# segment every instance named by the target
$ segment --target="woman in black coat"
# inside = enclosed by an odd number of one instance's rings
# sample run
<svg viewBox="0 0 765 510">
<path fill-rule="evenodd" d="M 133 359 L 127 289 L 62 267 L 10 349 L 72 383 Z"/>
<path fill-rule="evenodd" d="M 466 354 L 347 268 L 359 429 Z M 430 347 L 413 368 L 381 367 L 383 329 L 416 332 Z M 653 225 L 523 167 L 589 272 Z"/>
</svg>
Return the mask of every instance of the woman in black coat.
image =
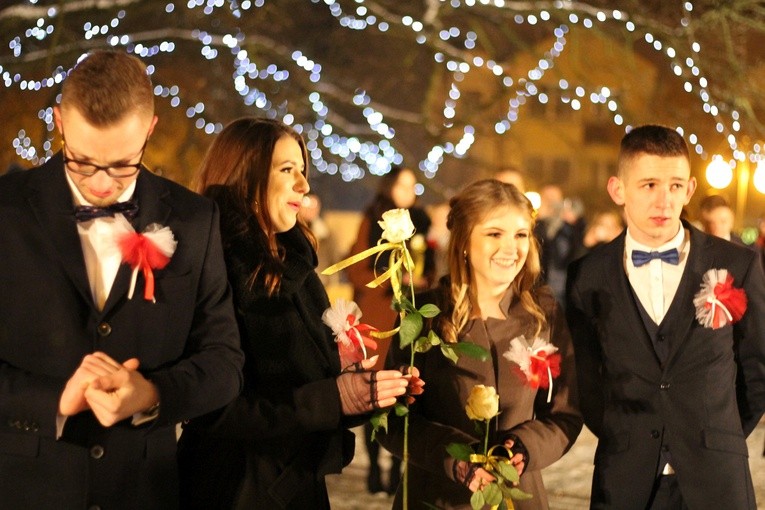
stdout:
<svg viewBox="0 0 765 510">
<path fill-rule="evenodd" d="M 243 393 L 230 406 L 186 425 L 178 445 L 183 508 L 314 509 L 330 508 L 324 478 L 325 474 L 338 473 L 353 458 L 354 436 L 347 429 L 362 422 L 373 408 L 390 406 L 407 391 L 409 378 L 394 370 L 370 371 L 374 358 L 342 372 L 337 348 L 329 328 L 322 323 L 322 314 L 330 305 L 315 270 L 317 262 L 312 236 L 297 215 L 303 196 L 309 191 L 306 147 L 300 135 L 280 121 L 244 117 L 228 125 L 213 142 L 201 167 L 198 190 L 216 201 L 221 211 L 221 230 L 229 281 L 232 287 L 245 360 Z"/>
</svg>

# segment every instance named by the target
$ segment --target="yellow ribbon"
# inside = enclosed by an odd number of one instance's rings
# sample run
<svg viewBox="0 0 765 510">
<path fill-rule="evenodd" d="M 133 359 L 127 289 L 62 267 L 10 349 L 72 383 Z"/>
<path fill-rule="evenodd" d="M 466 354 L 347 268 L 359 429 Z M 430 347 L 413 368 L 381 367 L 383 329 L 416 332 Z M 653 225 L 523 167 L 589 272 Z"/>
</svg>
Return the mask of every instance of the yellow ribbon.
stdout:
<svg viewBox="0 0 765 510">
<path fill-rule="evenodd" d="M 414 268 L 414 262 L 404 242 L 396 243 L 387 242 L 377 245 L 345 259 L 321 271 L 323 275 L 331 275 L 371 256 L 376 254 L 380 255 L 386 251 L 391 250 L 389 268 L 383 273 L 370 282 L 365 285 L 370 288 L 376 288 L 389 279 L 391 280 L 391 285 L 397 298 L 401 297 L 400 296 L 401 283 L 398 277 L 398 270 L 403 266 L 405 270 L 411 273 Z"/>
<path fill-rule="evenodd" d="M 399 331 L 400 327 L 396 327 L 395 329 L 387 331 L 382 332 L 378 331 L 373 331 L 369 333 L 372 337 L 380 339 L 391 337 L 397 333 Z"/>
<path fill-rule="evenodd" d="M 339 262 L 321 271 L 323 275 L 331 275 L 347 267 L 372 255 L 389 249 L 393 249 L 399 246 L 399 243 L 394 243 L 386 242 L 388 243 L 379 244 L 363 251 Z"/>
<path fill-rule="evenodd" d="M 502 445 L 495 445 L 488 450 L 487 454 L 471 454 L 469 459 L 471 463 L 478 463 L 483 464 L 485 468 L 487 467 L 494 471 L 498 471 L 499 467 L 498 468 L 499 463 L 510 464 L 510 457 L 513 455 L 511 451 Z M 494 449 L 501 448 L 508 452 L 508 457 L 497 455 L 493 455 Z"/>
</svg>

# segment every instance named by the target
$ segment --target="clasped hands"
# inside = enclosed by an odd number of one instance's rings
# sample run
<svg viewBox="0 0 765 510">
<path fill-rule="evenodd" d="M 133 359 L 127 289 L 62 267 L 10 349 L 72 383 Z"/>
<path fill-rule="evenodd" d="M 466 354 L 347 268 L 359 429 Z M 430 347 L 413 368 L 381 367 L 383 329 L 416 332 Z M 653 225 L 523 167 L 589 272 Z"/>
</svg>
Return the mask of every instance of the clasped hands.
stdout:
<svg viewBox="0 0 765 510">
<path fill-rule="evenodd" d="M 373 410 L 389 407 L 395 404 L 398 397 L 406 395 L 406 403 L 413 403 L 415 395 L 423 394 L 424 381 L 419 378 L 419 370 L 415 367 L 405 367 L 400 370 L 383 370 L 377 371 L 371 370 L 379 356 L 375 356 L 354 364 L 350 371 L 346 371 L 337 377 L 336 381 L 339 392 L 343 415 L 354 415 L 363 414 Z"/>
<path fill-rule="evenodd" d="M 453 476 L 456 482 L 461 483 L 472 492 L 476 492 L 482 489 L 487 485 L 497 480 L 490 472 L 486 470 L 479 464 L 455 459 L 452 466 Z M 525 459 L 522 453 L 518 452 L 513 454 L 509 460 L 520 476 L 524 472 L 526 465 Z M 503 445 L 508 451 L 512 451 L 515 441 L 509 438 L 504 441 Z"/>
<path fill-rule="evenodd" d="M 159 401 L 159 395 L 155 386 L 138 371 L 139 363 L 138 359 L 132 358 L 121 364 L 102 352 L 95 352 L 84 357 L 80 365 L 67 382 L 59 402 L 59 414 L 63 416 L 72 416 L 90 408 L 102 426 L 108 427 L 139 412 L 145 411 Z"/>
</svg>

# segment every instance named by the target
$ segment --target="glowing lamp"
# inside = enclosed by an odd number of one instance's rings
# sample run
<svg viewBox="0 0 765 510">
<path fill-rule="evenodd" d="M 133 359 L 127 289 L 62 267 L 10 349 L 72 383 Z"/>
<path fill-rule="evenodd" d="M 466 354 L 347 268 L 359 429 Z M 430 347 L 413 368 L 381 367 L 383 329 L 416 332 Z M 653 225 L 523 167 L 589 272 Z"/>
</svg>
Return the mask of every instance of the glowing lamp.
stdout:
<svg viewBox="0 0 765 510">
<path fill-rule="evenodd" d="M 724 189 L 730 184 L 733 178 L 733 170 L 729 164 L 723 160 L 721 156 L 715 155 L 709 164 L 706 169 L 706 178 L 708 183 L 715 189 Z"/>
</svg>

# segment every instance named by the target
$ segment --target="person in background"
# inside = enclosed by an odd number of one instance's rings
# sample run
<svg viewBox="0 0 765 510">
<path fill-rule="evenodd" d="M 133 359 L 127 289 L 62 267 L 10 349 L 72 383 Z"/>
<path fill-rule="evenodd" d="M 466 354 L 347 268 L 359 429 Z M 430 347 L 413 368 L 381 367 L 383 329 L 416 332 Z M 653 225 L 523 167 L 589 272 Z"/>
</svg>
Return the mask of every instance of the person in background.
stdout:
<svg viewBox="0 0 765 510">
<path fill-rule="evenodd" d="M 83 58 L 67 75 L 54 116 L 63 147 L 41 167 L 0 177 L 0 417 L 0 506 L 10 509 L 137 508 L 158 510 L 178 507 L 179 499 L 175 424 L 227 405 L 241 390 L 243 360 L 220 243 L 218 211 L 214 203 L 154 174 L 143 165 L 143 157 L 156 123 L 153 88 L 145 66 L 138 58 L 119 51 L 96 51 Z M 137 246 L 157 247 L 155 260 L 135 270 L 130 265 Z M 119 248 L 125 239 L 134 249 Z"/>
<path fill-rule="evenodd" d="M 304 197 L 308 192 L 308 160 L 304 140 L 294 129 L 276 120 L 244 117 L 227 125 L 209 147 L 198 176 L 198 190 L 220 206 L 223 247 L 245 357 L 243 390 L 240 396 L 224 409 L 185 424 L 179 444 L 179 463 L 181 471 L 182 508 L 217 509 L 328 509 L 329 504 L 324 475 L 339 472 L 353 458 L 354 435 L 347 429 L 361 422 L 374 409 L 390 406 L 407 391 L 409 377 L 396 370 L 372 371 L 375 359 L 365 360 L 351 367 L 342 367 L 331 331 L 321 320 L 330 303 L 315 270 L 317 262 L 312 236 L 298 215 Z"/>
<path fill-rule="evenodd" d="M 734 213 L 732 209 L 725 198 L 719 195 L 710 195 L 703 198 L 700 203 L 700 221 L 702 226 L 702 230 L 708 234 L 730 241 L 741 246 L 745 246 L 743 242 L 737 234 L 733 233 L 734 219 Z"/>
<path fill-rule="evenodd" d="M 526 186 L 524 173 L 518 168 L 514 166 L 507 166 L 493 174 L 493 178 L 502 182 L 514 185 L 522 193 L 526 193 Z"/>
<path fill-rule="evenodd" d="M 415 263 L 414 281 L 407 281 L 408 273 L 404 277 L 404 285 L 414 285 L 415 289 L 427 289 L 434 279 L 434 265 L 433 250 L 427 245 L 426 238 L 430 225 L 430 219 L 424 210 L 415 206 L 416 198 L 415 188 L 417 181 L 413 170 L 403 166 L 393 166 L 391 171 L 380 178 L 376 195 L 364 212 L 356 239 L 350 250 L 351 256 L 376 245 L 382 234 L 382 229 L 378 223 L 385 211 L 396 208 L 407 208 L 416 231 L 409 243 L 410 251 Z M 392 308 L 392 290 L 388 282 L 377 288 L 370 289 L 365 285 L 387 270 L 388 256 L 372 257 L 345 269 L 354 291 L 354 300 L 363 312 L 363 321 L 382 331 L 392 330 L 398 314 Z M 379 445 L 371 439 L 372 426 L 367 423 L 365 433 L 366 444 L 370 459 L 370 470 L 368 476 L 368 491 L 373 493 L 385 490 L 394 493 L 400 479 L 400 462 L 393 458 L 387 489 L 382 485 L 379 463 Z M 378 346 L 377 353 L 380 357 L 377 368 L 383 368 L 385 357 L 391 344 L 391 338 L 377 340 Z"/>
<path fill-rule="evenodd" d="M 333 264 L 337 259 L 337 255 L 334 244 L 332 234 L 321 213 L 322 209 L 322 203 L 320 197 L 313 193 L 308 193 L 303 198 L 300 211 L 300 215 L 314 237 L 317 243 L 317 248 L 318 264 L 316 270 L 324 286 L 339 282 L 339 274 L 331 275 L 322 275 L 321 271 Z"/>
<path fill-rule="evenodd" d="M 569 199 L 564 199 L 563 191 L 558 185 L 545 185 L 540 192 L 541 204 L 539 209 L 535 226 L 534 234 L 540 246 L 540 255 L 543 281 L 549 285 L 557 301 L 563 306 L 565 298 L 565 285 L 568 265 L 581 249 L 583 230 L 583 224 L 580 219 L 584 210 Z"/>
<path fill-rule="evenodd" d="M 20 172 L 22 172 L 26 169 L 23 166 L 15 162 L 11 162 L 13 163 L 10 163 L 6 170 L 5 174 L 7 175 Z"/>
<path fill-rule="evenodd" d="M 756 239 L 754 244 L 757 251 L 760 255 L 763 268 L 765 268 L 765 214 L 761 214 L 758 220 L 758 236 Z M 765 457 L 765 443 L 764 443 L 762 455 Z"/>
<path fill-rule="evenodd" d="M 532 495 L 532 499 L 513 502 L 517 510 L 544 509 L 549 508 L 540 470 L 559 459 L 573 444 L 582 427 L 582 418 L 578 410 L 573 349 L 565 319 L 548 287 L 539 283 L 540 266 L 537 246 L 533 236 L 533 208 L 528 199 L 514 186 L 490 178 L 470 184 L 451 200 L 448 224 L 451 234 L 449 248 L 449 273 L 435 288 L 416 297 L 417 306 L 433 303 L 442 311 L 437 317 L 426 322 L 422 335 L 427 336 L 432 329 L 446 342 L 471 341 L 490 352 L 490 360 L 483 361 L 463 356 L 454 364 L 435 349 L 415 356 L 415 364 L 424 378 L 427 373 L 427 390 L 409 409 L 409 502 L 420 508 L 423 503 L 439 508 L 470 508 L 471 494 L 494 478 L 478 465 L 454 459 L 447 453 L 446 446 L 454 442 L 470 444 L 482 442 L 483 438 L 465 412 L 465 405 L 473 387 L 479 384 L 495 387 L 499 397 L 499 413 L 491 428 L 489 445 L 502 445 L 512 451 L 511 462 L 520 475 L 520 489 Z M 509 354 L 512 350 L 528 351 L 533 344 L 549 343 L 560 359 L 559 370 L 551 382 L 545 369 L 545 388 L 534 386 Z M 403 420 L 390 415 L 388 433 L 380 433 L 380 442 L 397 457 L 403 455 Z M 409 353 L 396 349 L 388 354 L 389 367 L 409 362 Z M 401 508 L 403 495 L 399 489 L 393 508 Z"/>
<path fill-rule="evenodd" d="M 665 126 L 649 125 L 634 128 L 622 138 L 617 173 L 609 179 L 607 189 L 613 202 L 624 209 L 627 229 L 613 241 L 569 266 L 567 317 L 575 348 L 581 408 L 587 427 L 598 437 L 590 507 L 626 510 L 707 508 L 756 509 L 746 438 L 753 431 L 765 409 L 765 277 L 755 252 L 706 234 L 679 219 L 684 205 L 688 204 L 697 186 L 691 174 L 688 147 L 679 132 Z M 716 306 L 729 306 L 737 316 L 718 314 L 706 306 L 711 298 L 717 299 Z M 748 303 L 743 307 L 729 298 L 743 292 Z M 731 281 L 721 278 L 720 270 L 725 270 Z"/>
<path fill-rule="evenodd" d="M 444 202 L 429 206 L 426 210 L 431 221 L 427 236 L 427 241 L 428 245 L 433 251 L 434 265 L 433 274 L 438 277 L 448 272 L 448 260 L 447 251 L 450 234 L 446 224 L 450 208 L 448 202 Z"/>
<path fill-rule="evenodd" d="M 603 211 L 596 214 L 588 225 L 584 235 L 581 248 L 575 257 L 575 259 L 579 258 L 598 246 L 608 243 L 617 237 L 624 229 L 624 223 L 621 214 L 615 211 Z"/>
</svg>

